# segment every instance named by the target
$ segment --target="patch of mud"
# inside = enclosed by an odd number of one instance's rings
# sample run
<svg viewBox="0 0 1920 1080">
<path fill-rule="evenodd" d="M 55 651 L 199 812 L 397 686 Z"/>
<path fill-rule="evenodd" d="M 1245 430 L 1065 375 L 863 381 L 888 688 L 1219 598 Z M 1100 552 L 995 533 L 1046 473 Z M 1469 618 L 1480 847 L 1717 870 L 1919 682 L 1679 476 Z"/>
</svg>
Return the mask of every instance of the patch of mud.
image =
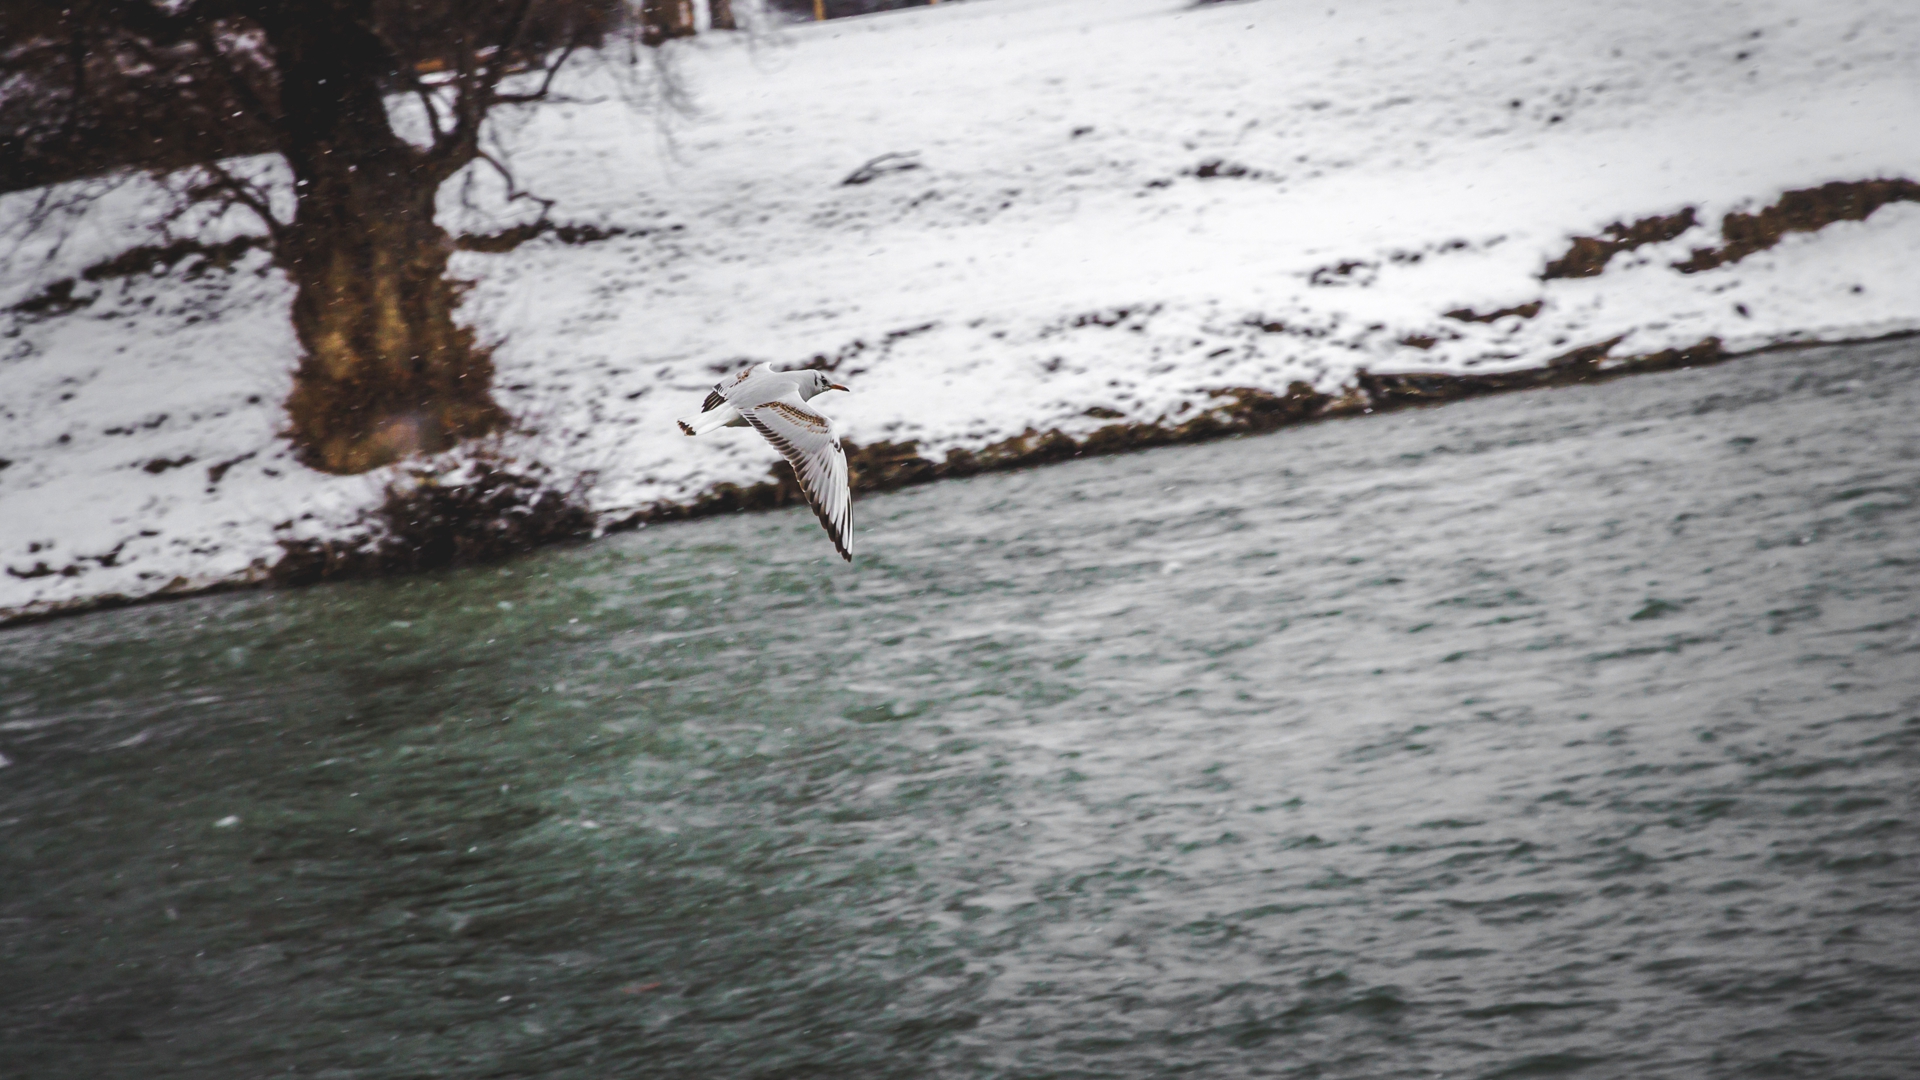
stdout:
<svg viewBox="0 0 1920 1080">
<path fill-rule="evenodd" d="M 1815 232 L 1837 221 L 1861 221 L 1886 204 L 1902 201 L 1920 202 L 1920 183 L 1900 178 L 1831 183 L 1819 187 L 1785 192 L 1775 203 L 1755 213 L 1729 213 L 1723 217 L 1721 227 L 1723 245 L 1717 248 L 1695 248 L 1687 260 L 1673 264 L 1675 269 L 1689 274 L 1733 263 L 1776 245 L 1789 232 Z"/>
<path fill-rule="evenodd" d="M 1541 275 L 1542 280 L 1587 277 L 1600 274 L 1614 255 L 1649 244 L 1672 240 L 1698 224 L 1695 207 L 1688 207 L 1675 214 L 1642 218 L 1629 225 L 1616 222 L 1605 227 L 1597 237 L 1575 236 L 1566 255 L 1548 263 Z"/>
</svg>

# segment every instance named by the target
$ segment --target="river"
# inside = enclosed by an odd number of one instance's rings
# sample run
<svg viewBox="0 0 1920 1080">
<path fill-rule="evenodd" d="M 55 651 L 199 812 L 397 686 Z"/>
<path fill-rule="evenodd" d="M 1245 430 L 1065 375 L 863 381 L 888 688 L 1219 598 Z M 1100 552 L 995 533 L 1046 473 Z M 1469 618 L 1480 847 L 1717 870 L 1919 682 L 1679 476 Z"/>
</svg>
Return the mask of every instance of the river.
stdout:
<svg viewBox="0 0 1920 1080">
<path fill-rule="evenodd" d="M 238 593 L 100 613 L 0 631 L 0 1076 L 29 1078 L 448 1077 L 1915 1077 L 1920 1069 L 1920 344 L 1910 341 L 1757 355 L 1720 366 L 1495 398 L 919 487 L 858 502 L 859 563 L 844 568 L 804 509 L 659 526 L 494 567 L 291 591 Z"/>
</svg>

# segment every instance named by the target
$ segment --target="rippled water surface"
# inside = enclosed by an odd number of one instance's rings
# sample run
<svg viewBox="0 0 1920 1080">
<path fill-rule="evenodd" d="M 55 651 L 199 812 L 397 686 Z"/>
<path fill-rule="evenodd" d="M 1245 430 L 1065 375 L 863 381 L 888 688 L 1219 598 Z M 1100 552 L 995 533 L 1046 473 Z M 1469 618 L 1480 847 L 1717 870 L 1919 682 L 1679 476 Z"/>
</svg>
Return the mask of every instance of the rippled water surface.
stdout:
<svg viewBox="0 0 1920 1080">
<path fill-rule="evenodd" d="M 861 562 L 841 567 L 805 511 L 670 525 L 484 570 L 304 591 L 233 595 L 93 615 L 0 634 L 0 1074 L 23 1077 L 1055 1077 L 1246 1076 L 1915 1077 L 1920 1069 L 1920 348 L 1910 342 L 1749 358 L 1717 368 L 1514 396 L 913 489 L 859 503 Z"/>
</svg>

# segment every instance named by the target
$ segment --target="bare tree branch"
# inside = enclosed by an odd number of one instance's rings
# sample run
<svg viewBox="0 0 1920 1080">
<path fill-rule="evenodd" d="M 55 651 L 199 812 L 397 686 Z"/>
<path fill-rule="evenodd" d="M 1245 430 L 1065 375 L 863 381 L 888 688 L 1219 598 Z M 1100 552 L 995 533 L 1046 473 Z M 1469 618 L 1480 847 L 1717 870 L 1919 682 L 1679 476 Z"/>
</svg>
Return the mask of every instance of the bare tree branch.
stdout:
<svg viewBox="0 0 1920 1080">
<path fill-rule="evenodd" d="M 557 76 L 579 47 L 577 42 L 570 41 L 562 50 L 558 58 L 548 64 L 540 85 L 535 91 L 524 94 L 494 94 L 493 101 L 498 104 L 516 105 L 536 103 L 546 99 Z"/>
<path fill-rule="evenodd" d="M 218 162 L 202 164 L 197 168 L 209 178 L 205 182 L 189 185 L 188 198 L 196 202 L 218 199 L 222 210 L 234 205 L 241 206 L 253 212 L 274 239 L 278 241 L 285 235 L 286 225 L 272 212 L 270 196 L 250 181 L 235 175 Z"/>
<path fill-rule="evenodd" d="M 483 149 L 477 149 L 476 157 L 493 168 L 507 186 L 507 198 L 509 202 L 524 199 L 540 204 L 541 210 L 538 221 L 543 222 L 547 220 L 552 207 L 556 204 L 556 200 L 545 198 L 525 189 L 519 188 L 515 175 L 508 167 L 491 153 Z"/>
</svg>

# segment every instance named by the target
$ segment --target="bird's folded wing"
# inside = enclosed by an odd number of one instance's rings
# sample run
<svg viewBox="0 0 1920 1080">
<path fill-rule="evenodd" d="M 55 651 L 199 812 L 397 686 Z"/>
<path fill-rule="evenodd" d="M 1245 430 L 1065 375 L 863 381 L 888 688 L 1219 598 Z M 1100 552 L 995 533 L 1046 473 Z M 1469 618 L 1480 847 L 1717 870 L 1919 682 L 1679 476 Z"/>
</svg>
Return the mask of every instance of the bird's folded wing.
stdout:
<svg viewBox="0 0 1920 1080">
<path fill-rule="evenodd" d="M 738 373 L 729 379 L 717 384 L 704 400 L 701 411 L 706 412 L 728 403 L 734 391 L 763 368 L 771 372 L 771 364 L 764 362 L 752 366 Z"/>
<path fill-rule="evenodd" d="M 852 561 L 851 499 L 847 461 L 841 443 L 832 433 L 829 419 L 798 400 L 796 396 L 772 401 L 741 411 L 750 424 L 771 442 L 790 463 L 803 492 L 842 558 Z"/>
</svg>

